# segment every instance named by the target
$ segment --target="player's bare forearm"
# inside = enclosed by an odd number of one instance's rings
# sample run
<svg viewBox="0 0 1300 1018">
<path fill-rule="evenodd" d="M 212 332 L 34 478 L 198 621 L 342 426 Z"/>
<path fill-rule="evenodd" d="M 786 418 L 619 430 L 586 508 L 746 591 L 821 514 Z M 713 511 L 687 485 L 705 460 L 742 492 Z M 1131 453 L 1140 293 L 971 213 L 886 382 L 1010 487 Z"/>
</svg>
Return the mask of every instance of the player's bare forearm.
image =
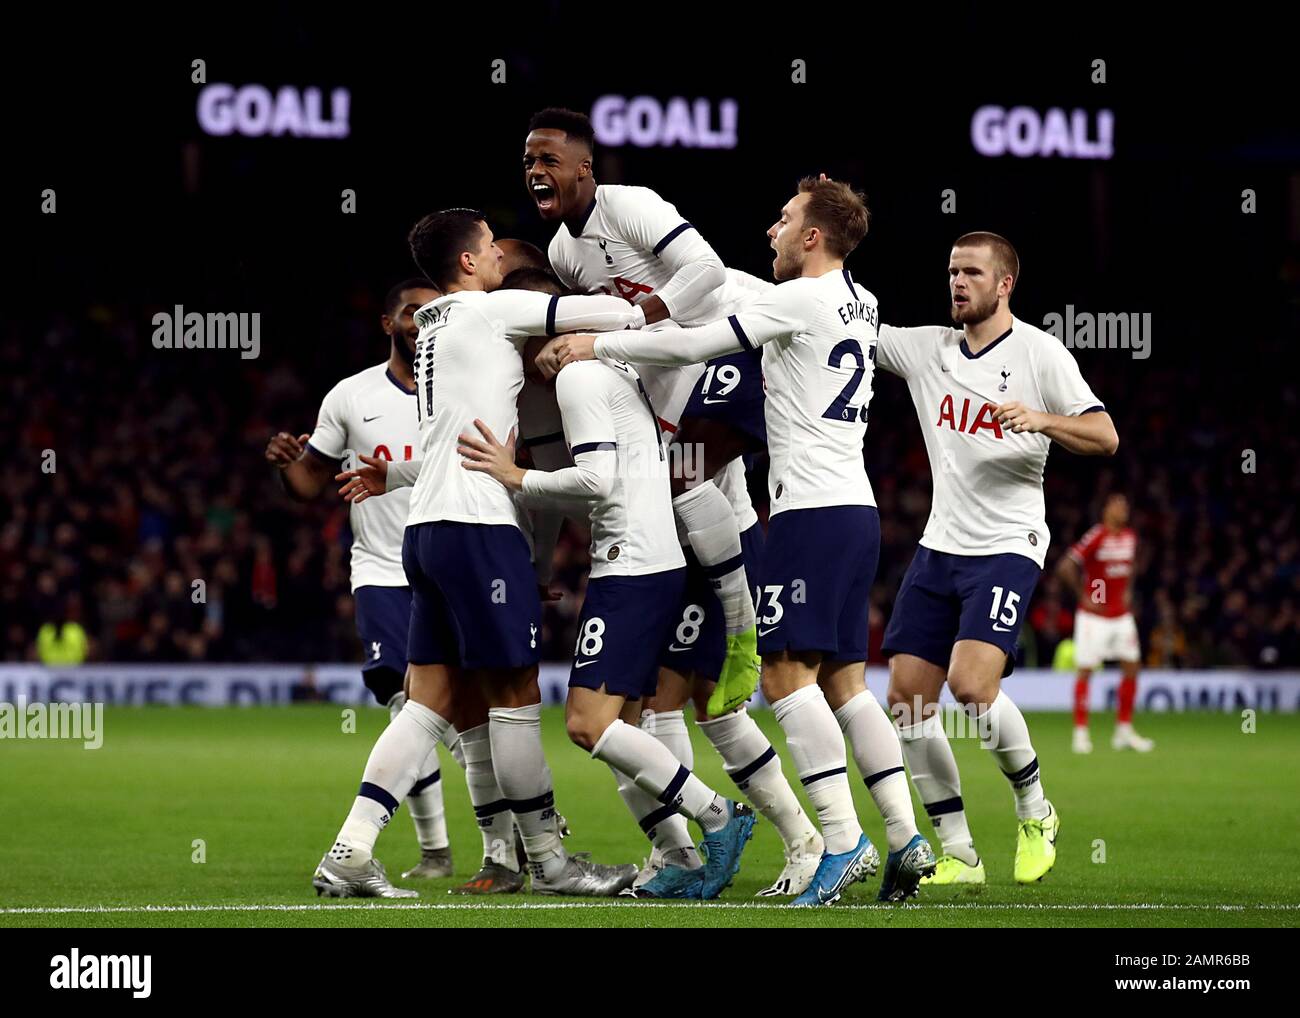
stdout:
<svg viewBox="0 0 1300 1018">
<path fill-rule="evenodd" d="M 1068 450 L 1079 455 L 1112 456 L 1117 451 L 1119 440 L 1113 422 L 1108 413 L 1101 411 L 1068 417 L 1050 414 L 1051 422 L 1043 431 L 1050 438 Z"/>
<path fill-rule="evenodd" d="M 321 494 L 332 475 L 327 465 L 309 453 L 304 453 L 301 458 L 280 471 L 280 480 L 285 491 L 296 500 L 304 502 L 314 500 Z"/>
<path fill-rule="evenodd" d="M 670 318 L 670 312 L 665 302 L 658 295 L 653 295 L 640 305 L 647 324 L 653 324 Z"/>
<path fill-rule="evenodd" d="M 995 410 L 994 415 L 999 424 L 1015 433 L 1042 433 L 1068 450 L 1080 455 L 1113 455 L 1118 447 L 1118 436 L 1109 414 L 1104 411 L 1068 416 L 1057 415 L 1031 409 L 1017 400 L 1000 405 Z"/>
<path fill-rule="evenodd" d="M 265 459 L 278 469 L 282 486 L 289 495 L 298 501 L 309 501 L 319 496 L 330 477 L 330 471 L 326 463 L 310 453 L 307 447 L 309 435 L 303 434 L 296 437 L 287 432 L 279 432 L 270 439 L 265 451 Z"/>
</svg>

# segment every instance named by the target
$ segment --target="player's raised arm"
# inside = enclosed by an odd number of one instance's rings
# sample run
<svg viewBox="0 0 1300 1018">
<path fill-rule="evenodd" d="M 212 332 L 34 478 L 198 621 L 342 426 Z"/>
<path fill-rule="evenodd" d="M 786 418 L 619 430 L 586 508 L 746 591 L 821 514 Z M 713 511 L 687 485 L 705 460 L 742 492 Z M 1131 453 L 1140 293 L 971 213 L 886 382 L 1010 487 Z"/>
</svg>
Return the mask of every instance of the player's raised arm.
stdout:
<svg viewBox="0 0 1300 1018">
<path fill-rule="evenodd" d="M 607 208 L 614 228 L 624 235 L 628 242 L 644 250 L 651 251 L 673 275 L 643 303 L 646 321 L 651 324 L 670 318 L 689 319 L 695 307 L 727 281 L 727 271 L 721 259 L 693 225 L 684 219 L 673 205 L 648 188 L 640 187 L 610 188 Z"/>
<path fill-rule="evenodd" d="M 337 470 L 348 442 L 348 434 L 342 404 L 343 396 L 337 385 L 323 398 L 314 432 L 296 437 L 286 432 L 277 433 L 267 444 L 265 458 L 276 467 L 284 490 L 297 501 L 309 501 L 319 496 Z"/>
<path fill-rule="evenodd" d="M 875 357 L 877 367 L 903 378 L 908 378 L 918 365 L 923 364 L 932 347 L 924 342 L 928 330 L 920 328 L 902 328 L 881 323 L 878 329 L 878 340 Z"/>
<path fill-rule="evenodd" d="M 331 463 L 318 455 L 313 455 L 309 450 L 309 435 L 303 434 L 296 437 L 289 433 L 281 431 L 272 437 L 265 450 L 265 459 L 277 468 L 282 487 L 291 497 L 299 501 L 310 501 L 319 495 L 332 474 Z"/>
<path fill-rule="evenodd" d="M 498 290 L 491 293 L 488 313 L 502 321 L 507 335 L 515 339 L 581 330 L 596 331 L 613 331 L 631 328 L 639 328 L 645 324 L 645 317 L 641 309 L 618 297 L 606 295 L 580 295 L 558 296 L 524 290 Z"/>
<path fill-rule="evenodd" d="M 633 363 L 670 366 L 699 363 L 721 355 L 756 349 L 766 343 L 792 334 L 803 327 L 798 291 L 775 286 L 769 295 L 759 299 L 739 314 L 695 328 L 668 327 L 651 331 L 632 331 L 595 337 L 575 336 L 560 340 L 557 347 L 563 363 L 595 357 L 609 358 Z"/>
<path fill-rule="evenodd" d="M 565 435 L 574 465 L 556 470 L 530 470 L 522 477 L 522 490 L 526 495 L 556 498 L 608 499 L 613 487 L 617 471 L 616 425 L 604 392 L 591 382 L 600 376 L 580 370 L 562 373 L 556 382 L 556 395 L 563 418 Z"/>
</svg>

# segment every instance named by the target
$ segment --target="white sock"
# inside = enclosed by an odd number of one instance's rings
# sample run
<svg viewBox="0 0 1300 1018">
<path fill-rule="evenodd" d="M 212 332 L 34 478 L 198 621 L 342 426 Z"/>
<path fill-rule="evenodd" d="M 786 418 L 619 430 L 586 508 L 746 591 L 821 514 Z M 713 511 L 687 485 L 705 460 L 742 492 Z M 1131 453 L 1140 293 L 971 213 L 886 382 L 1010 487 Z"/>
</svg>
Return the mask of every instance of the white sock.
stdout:
<svg viewBox="0 0 1300 1018">
<path fill-rule="evenodd" d="M 665 712 L 643 712 L 640 727 L 664 744 L 673 754 L 676 759 L 689 770 L 694 769 L 694 754 L 683 710 Z"/>
<path fill-rule="evenodd" d="M 418 841 L 422 850 L 427 851 L 447 848 L 449 844 L 438 752 L 436 745 L 418 771 L 422 775 L 407 794 L 406 802 L 416 830 Z"/>
<path fill-rule="evenodd" d="M 919 724 L 899 727 L 899 737 L 912 779 L 945 853 L 956 857 L 973 866 L 979 861 L 968 826 L 961 794 L 959 772 L 943 726 L 941 715 L 937 712 Z"/>
<path fill-rule="evenodd" d="M 788 747 L 798 775 L 817 811 L 827 852 L 839 854 L 855 849 L 863 833 L 855 813 L 847 773 L 847 762 L 843 737 L 821 689 L 814 684 L 801 688 L 772 704 L 776 717 L 785 733 Z"/>
<path fill-rule="evenodd" d="M 561 844 L 555 812 L 551 774 L 542 749 L 540 719 L 541 707 L 539 703 L 515 708 L 494 707 L 489 710 L 489 729 L 493 763 L 498 782 L 519 827 L 532 875 L 552 878 L 564 869 L 568 857 Z"/>
<path fill-rule="evenodd" d="M 890 718 L 871 694 L 864 690 L 833 713 L 852 749 L 856 763 L 885 822 L 889 851 L 896 851 L 904 847 L 918 832 L 899 737 Z"/>
<path fill-rule="evenodd" d="M 673 863 L 691 870 L 700 867 L 702 862 L 696 850 L 685 818 L 673 807 L 665 805 L 649 793 L 639 787 L 631 777 L 610 765 L 610 770 L 616 780 L 619 794 L 633 817 L 661 856 L 674 851 Z"/>
<path fill-rule="evenodd" d="M 488 724 L 483 724 L 460 733 L 460 744 L 465 762 L 465 775 L 471 801 L 482 838 L 484 858 L 517 872 L 519 867 L 515 851 L 513 831 L 514 819 L 507 800 L 499 787 L 493 765 Z"/>
<path fill-rule="evenodd" d="M 632 778 L 638 786 L 655 797 L 659 802 L 695 819 L 708 834 L 721 829 L 729 819 L 726 801 L 685 768 L 663 744 L 647 733 L 616 719 L 604 732 L 593 748 L 592 755 Z"/>
<path fill-rule="evenodd" d="M 803 809 L 784 774 L 780 760 L 770 742 L 744 707 L 716 719 L 696 722 L 722 758 L 725 770 L 753 805 L 779 832 L 788 852 L 817 835 L 815 827 Z"/>
<path fill-rule="evenodd" d="M 1021 819 L 1046 817 L 1049 812 L 1042 788 L 1037 757 L 1032 746 L 1026 722 L 1020 710 L 1004 692 L 1000 691 L 998 696 L 984 711 L 976 716 L 977 727 L 981 734 L 983 747 L 991 751 L 1010 783 L 1015 796 L 1017 817 Z"/>
<path fill-rule="evenodd" d="M 464 768 L 465 764 L 464 752 L 461 743 L 461 733 L 453 726 L 449 726 L 444 736 L 443 743 L 458 765 Z"/>
<path fill-rule="evenodd" d="M 332 860 L 351 866 L 363 866 L 372 858 L 375 841 L 417 779 L 417 770 L 436 746 L 449 722 L 433 711 L 414 701 L 408 701 L 376 741 L 367 762 L 359 792 L 329 854 Z"/>
<path fill-rule="evenodd" d="M 416 830 L 418 842 L 422 850 L 444 849 L 449 846 L 445 817 L 445 811 L 441 781 L 439 756 L 436 745 L 416 772 L 419 776 L 407 795 L 406 802 Z M 401 711 L 406 701 L 405 692 L 398 691 L 390 699 L 387 705 L 390 715 L 390 723 Z M 455 735 L 454 726 L 449 725 L 442 741 L 446 745 Z"/>
<path fill-rule="evenodd" d="M 753 628 L 755 624 L 754 608 L 744 568 L 739 534 L 734 513 L 729 501 L 710 479 L 673 500 L 673 508 L 686 528 L 692 549 L 711 582 L 723 606 L 726 634 L 731 635 Z"/>
<path fill-rule="evenodd" d="M 460 734 L 454 725 L 449 724 L 441 740 L 458 764 L 464 769 L 465 764 L 463 752 L 460 746 Z M 401 710 L 407 699 L 404 691 L 398 691 L 392 695 L 386 706 L 390 714 L 390 722 Z"/>
</svg>

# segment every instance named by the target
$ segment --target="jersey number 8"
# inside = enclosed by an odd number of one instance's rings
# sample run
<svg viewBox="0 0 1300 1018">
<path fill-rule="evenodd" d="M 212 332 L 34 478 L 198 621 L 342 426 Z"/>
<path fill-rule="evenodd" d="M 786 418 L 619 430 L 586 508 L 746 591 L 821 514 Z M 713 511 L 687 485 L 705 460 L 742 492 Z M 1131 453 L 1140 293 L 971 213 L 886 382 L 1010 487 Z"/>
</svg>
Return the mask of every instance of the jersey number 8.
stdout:
<svg viewBox="0 0 1300 1018">
<path fill-rule="evenodd" d="M 605 631 L 605 624 L 602 618 L 594 617 L 587 620 L 580 633 L 576 649 L 576 656 L 583 657 L 596 657 L 603 648 L 603 635 Z"/>
</svg>

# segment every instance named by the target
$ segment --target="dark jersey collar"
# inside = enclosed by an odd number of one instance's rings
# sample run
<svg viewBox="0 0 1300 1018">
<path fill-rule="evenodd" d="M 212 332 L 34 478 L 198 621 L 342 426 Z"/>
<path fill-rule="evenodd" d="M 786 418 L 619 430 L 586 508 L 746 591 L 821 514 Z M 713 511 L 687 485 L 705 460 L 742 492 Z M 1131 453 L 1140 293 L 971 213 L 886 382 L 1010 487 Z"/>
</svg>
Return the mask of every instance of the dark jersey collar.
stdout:
<svg viewBox="0 0 1300 1018">
<path fill-rule="evenodd" d="M 396 377 L 392 372 L 390 368 L 386 367 L 385 372 L 386 376 L 390 381 L 395 386 L 400 390 L 407 395 L 415 395 L 417 391 L 415 388 L 407 389 Z"/>
<path fill-rule="evenodd" d="M 592 200 L 577 226 L 576 231 L 571 229 L 571 235 L 575 238 L 582 235 L 591 216 L 594 212 L 597 206 L 597 199 L 594 195 Z"/>
<path fill-rule="evenodd" d="M 978 354 L 972 353 L 964 336 L 963 337 L 960 344 L 960 349 L 964 357 L 968 359 L 978 359 L 988 353 L 1010 335 L 1014 329 L 1014 325 L 981 350 Z"/>
</svg>

